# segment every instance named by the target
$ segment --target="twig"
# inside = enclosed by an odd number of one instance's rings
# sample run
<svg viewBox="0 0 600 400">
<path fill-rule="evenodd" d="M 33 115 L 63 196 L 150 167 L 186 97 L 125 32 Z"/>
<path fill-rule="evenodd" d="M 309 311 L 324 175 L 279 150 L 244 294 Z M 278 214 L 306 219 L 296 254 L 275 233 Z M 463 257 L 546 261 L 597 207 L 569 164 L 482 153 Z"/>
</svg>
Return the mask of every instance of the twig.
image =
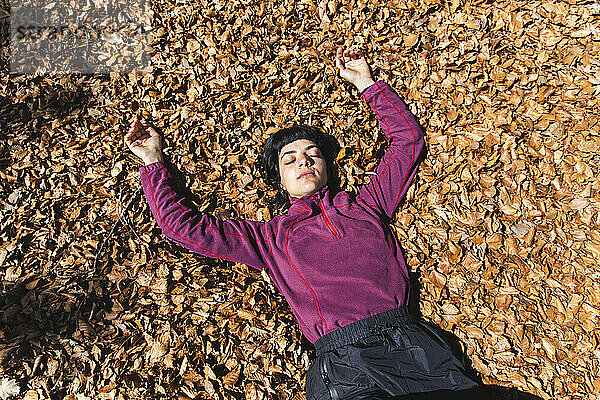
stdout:
<svg viewBox="0 0 600 400">
<path fill-rule="evenodd" d="M 135 235 L 139 242 L 144 243 L 144 242 L 139 236 L 134 228 L 130 218 L 129 217 L 125 212 L 126 209 L 121 213 L 121 217 L 125 226 L 126 224 L 133 233 Z M 152 262 L 154 261 L 153 255 L 151 250 L 150 250 L 149 246 L 144 246 L 149 252 L 150 253 Z M 140 190 L 141 189 L 138 189 L 138 191 L 134 194 L 134 198 Z"/>
<path fill-rule="evenodd" d="M 112 236 L 120 221 L 122 221 L 122 214 L 126 212 L 129 208 L 135 199 L 137 193 L 141 191 L 141 186 L 136 192 L 124 209 L 122 213 L 117 220 L 113 225 L 109 234 L 105 238 L 102 243 L 95 257 L 93 267 L 91 271 L 88 274 L 91 272 L 91 277 L 95 276 L 97 261 L 99 256 L 102 252 L 106 243 Z"/>
</svg>

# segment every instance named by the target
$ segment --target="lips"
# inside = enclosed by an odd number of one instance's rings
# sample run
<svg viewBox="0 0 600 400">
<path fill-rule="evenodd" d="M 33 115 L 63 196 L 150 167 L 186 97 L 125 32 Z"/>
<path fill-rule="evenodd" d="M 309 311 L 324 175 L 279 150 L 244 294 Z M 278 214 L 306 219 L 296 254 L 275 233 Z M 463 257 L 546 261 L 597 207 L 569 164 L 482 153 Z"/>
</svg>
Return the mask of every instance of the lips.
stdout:
<svg viewBox="0 0 600 400">
<path fill-rule="evenodd" d="M 307 176 L 315 176 L 315 173 L 312 171 L 306 171 L 304 172 L 297 178 L 300 179 Z"/>
</svg>

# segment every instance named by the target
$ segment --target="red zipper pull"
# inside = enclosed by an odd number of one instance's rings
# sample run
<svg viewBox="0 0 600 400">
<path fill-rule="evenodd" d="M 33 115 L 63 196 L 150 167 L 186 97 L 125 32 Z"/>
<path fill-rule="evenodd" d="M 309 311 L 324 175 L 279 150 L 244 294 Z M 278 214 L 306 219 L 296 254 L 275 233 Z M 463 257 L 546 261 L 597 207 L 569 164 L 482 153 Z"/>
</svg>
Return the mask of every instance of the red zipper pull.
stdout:
<svg viewBox="0 0 600 400">
<path fill-rule="evenodd" d="M 335 236 L 339 236 L 337 232 L 333 226 L 328 218 L 322 205 L 320 200 L 317 200 L 317 202 L 323 213 L 324 219 L 327 225 L 332 232 Z"/>
</svg>

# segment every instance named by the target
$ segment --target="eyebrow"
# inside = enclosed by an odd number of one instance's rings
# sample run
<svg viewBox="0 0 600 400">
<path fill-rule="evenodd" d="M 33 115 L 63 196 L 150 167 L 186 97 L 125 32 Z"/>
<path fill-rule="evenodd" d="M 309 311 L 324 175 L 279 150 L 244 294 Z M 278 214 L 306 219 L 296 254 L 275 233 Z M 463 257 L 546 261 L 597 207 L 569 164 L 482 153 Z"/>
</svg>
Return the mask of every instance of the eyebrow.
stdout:
<svg viewBox="0 0 600 400">
<path fill-rule="evenodd" d="M 282 159 L 285 155 L 295 153 L 298 151 L 294 150 L 290 150 L 288 151 L 287 151 L 281 155 L 280 159 Z M 318 146 L 314 144 L 310 144 L 312 145 L 308 145 L 304 150 L 308 150 L 314 147 L 314 148 L 318 148 Z"/>
</svg>

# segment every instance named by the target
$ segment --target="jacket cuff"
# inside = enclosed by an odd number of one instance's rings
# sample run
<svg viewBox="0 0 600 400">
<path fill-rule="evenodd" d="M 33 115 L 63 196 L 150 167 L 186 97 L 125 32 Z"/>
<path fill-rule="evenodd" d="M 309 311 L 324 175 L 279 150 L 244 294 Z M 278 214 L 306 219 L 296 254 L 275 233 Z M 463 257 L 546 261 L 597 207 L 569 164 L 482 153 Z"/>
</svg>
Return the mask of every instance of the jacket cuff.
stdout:
<svg viewBox="0 0 600 400">
<path fill-rule="evenodd" d="M 361 97 L 363 97 L 366 95 L 368 96 L 373 92 L 377 91 L 377 85 L 376 83 L 384 83 L 383 79 L 379 79 L 373 84 L 366 88 L 361 92 Z"/>
<path fill-rule="evenodd" d="M 142 171 L 148 172 L 152 172 L 162 167 L 165 164 L 161 161 L 159 161 L 146 165 L 144 165 L 140 167 L 139 168 L 140 173 L 142 173 Z"/>
</svg>

